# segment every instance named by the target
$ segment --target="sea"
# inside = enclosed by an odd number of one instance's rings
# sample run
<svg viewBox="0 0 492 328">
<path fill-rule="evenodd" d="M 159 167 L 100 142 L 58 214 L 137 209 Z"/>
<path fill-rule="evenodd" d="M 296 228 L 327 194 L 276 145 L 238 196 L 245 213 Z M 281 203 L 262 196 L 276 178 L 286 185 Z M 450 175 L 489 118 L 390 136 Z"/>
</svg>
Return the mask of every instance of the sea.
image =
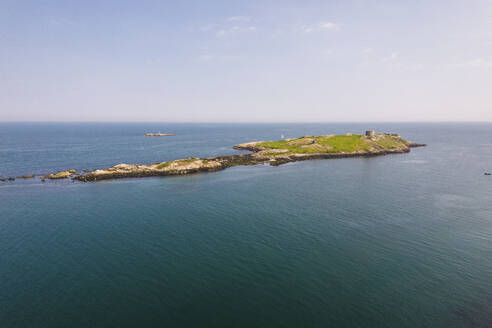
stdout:
<svg viewBox="0 0 492 328">
<path fill-rule="evenodd" d="M 492 171 L 492 123 L 389 123 L 243 124 L 113 123 L 0 123 L 0 178 L 31 174 L 40 175 L 68 169 L 91 170 L 123 163 L 152 163 L 183 158 L 238 154 L 231 146 L 242 142 L 330 134 L 361 133 L 368 129 L 401 134 L 405 139 L 429 145 L 407 153 L 374 157 L 303 161 L 274 167 L 267 165 L 233 167 L 219 172 L 183 176 L 112 180 L 85 183 L 63 180 L 42 182 L 39 178 L 0 182 L 0 327 L 376 327 L 492 327 L 492 177 L 483 173 Z M 146 132 L 176 133 L 175 137 L 143 137 Z"/>
</svg>

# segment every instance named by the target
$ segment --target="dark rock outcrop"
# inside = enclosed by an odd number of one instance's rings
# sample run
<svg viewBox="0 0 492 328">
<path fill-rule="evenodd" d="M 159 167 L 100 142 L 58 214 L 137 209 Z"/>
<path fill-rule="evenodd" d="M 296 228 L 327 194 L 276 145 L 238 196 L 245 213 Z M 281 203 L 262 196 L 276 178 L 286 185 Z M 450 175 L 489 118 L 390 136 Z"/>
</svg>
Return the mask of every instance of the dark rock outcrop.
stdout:
<svg viewBox="0 0 492 328">
<path fill-rule="evenodd" d="M 16 178 L 24 179 L 33 178 L 36 176 L 33 174 L 29 174 L 31 175 L 25 175 L 19 176 Z"/>
</svg>

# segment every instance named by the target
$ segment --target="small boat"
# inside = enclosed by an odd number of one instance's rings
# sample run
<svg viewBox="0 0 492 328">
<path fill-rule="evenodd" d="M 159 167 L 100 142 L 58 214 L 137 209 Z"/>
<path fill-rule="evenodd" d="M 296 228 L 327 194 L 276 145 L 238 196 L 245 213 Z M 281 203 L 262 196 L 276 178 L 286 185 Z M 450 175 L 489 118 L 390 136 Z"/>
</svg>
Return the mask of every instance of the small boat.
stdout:
<svg viewBox="0 0 492 328">
<path fill-rule="evenodd" d="M 489 176 L 492 175 L 492 173 L 488 172 L 486 172 L 483 174 Z"/>
<path fill-rule="evenodd" d="M 164 133 L 164 134 L 160 132 L 156 133 L 148 133 L 144 135 L 148 137 L 161 136 L 175 136 L 175 134 L 169 133 Z"/>
</svg>

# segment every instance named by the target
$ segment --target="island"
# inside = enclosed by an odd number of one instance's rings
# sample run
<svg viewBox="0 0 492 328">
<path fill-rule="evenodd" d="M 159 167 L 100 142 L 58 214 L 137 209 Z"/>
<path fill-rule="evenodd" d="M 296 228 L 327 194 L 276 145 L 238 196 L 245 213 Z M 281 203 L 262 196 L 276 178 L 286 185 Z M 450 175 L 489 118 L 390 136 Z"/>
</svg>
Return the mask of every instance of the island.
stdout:
<svg viewBox="0 0 492 328">
<path fill-rule="evenodd" d="M 293 139 L 285 139 L 278 141 L 258 141 L 245 143 L 234 146 L 234 149 L 252 151 L 246 154 L 200 158 L 194 157 L 150 164 L 119 164 L 109 168 L 91 171 L 76 175 L 72 179 L 84 182 L 123 178 L 182 175 L 203 172 L 213 172 L 240 165 L 247 165 L 268 164 L 275 166 L 291 162 L 307 160 L 355 157 L 364 157 L 411 152 L 410 148 L 426 145 L 410 142 L 402 138 L 399 134 L 379 133 L 370 130 L 362 134 L 354 134 L 336 135 L 332 134 L 319 136 L 305 136 Z"/>
<path fill-rule="evenodd" d="M 175 134 L 171 133 L 163 133 L 160 132 L 156 133 L 147 133 L 143 136 L 149 137 L 153 137 L 170 136 L 175 136 Z"/>
</svg>

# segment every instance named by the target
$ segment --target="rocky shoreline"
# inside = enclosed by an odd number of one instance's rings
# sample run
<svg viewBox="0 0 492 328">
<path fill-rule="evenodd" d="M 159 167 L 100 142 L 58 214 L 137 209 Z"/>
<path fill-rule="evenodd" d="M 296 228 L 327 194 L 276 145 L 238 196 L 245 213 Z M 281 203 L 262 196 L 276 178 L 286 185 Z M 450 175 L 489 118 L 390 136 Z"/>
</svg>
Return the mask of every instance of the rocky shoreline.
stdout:
<svg viewBox="0 0 492 328">
<path fill-rule="evenodd" d="M 291 162 L 319 159 L 327 159 L 357 157 L 369 157 L 410 152 L 411 148 L 425 146 L 425 144 L 419 144 L 406 141 L 398 136 L 386 134 L 380 134 L 374 137 L 345 135 L 353 140 L 357 140 L 358 144 L 354 151 L 348 151 L 338 150 L 331 138 L 336 136 L 331 135 L 318 137 L 304 137 L 296 139 L 286 139 L 279 142 L 250 142 L 234 146 L 233 149 L 253 151 L 251 154 L 222 156 L 203 158 L 190 158 L 144 165 L 140 164 L 119 164 L 109 168 L 83 172 L 79 174 L 74 170 L 68 170 L 42 176 L 41 181 L 48 179 L 63 179 L 70 178 L 76 181 L 86 182 L 125 178 L 133 178 L 163 176 L 184 175 L 206 172 L 216 172 L 233 166 L 267 164 L 275 166 Z M 0 181 L 10 181 L 15 178 L 5 178 Z M 32 175 L 27 175 L 22 178 L 35 177 Z"/>
<path fill-rule="evenodd" d="M 390 154 L 407 153 L 411 150 L 406 148 L 405 150 L 383 151 L 371 153 L 320 154 L 294 155 L 279 158 L 258 156 L 252 154 L 224 156 L 203 159 L 197 158 L 185 159 L 190 162 L 184 165 L 179 165 L 166 169 L 156 168 L 160 163 L 148 165 L 137 165 L 120 164 L 104 170 L 97 170 L 84 174 L 76 176 L 72 179 L 85 182 L 111 179 L 148 177 L 180 175 L 184 175 L 207 172 L 214 172 L 235 166 L 240 166 L 264 164 L 268 164 L 272 166 L 276 166 L 292 162 L 320 159 L 328 159 L 358 157 L 372 157 Z M 414 147 L 425 146 L 421 144 L 413 144 L 409 147 Z"/>
</svg>

